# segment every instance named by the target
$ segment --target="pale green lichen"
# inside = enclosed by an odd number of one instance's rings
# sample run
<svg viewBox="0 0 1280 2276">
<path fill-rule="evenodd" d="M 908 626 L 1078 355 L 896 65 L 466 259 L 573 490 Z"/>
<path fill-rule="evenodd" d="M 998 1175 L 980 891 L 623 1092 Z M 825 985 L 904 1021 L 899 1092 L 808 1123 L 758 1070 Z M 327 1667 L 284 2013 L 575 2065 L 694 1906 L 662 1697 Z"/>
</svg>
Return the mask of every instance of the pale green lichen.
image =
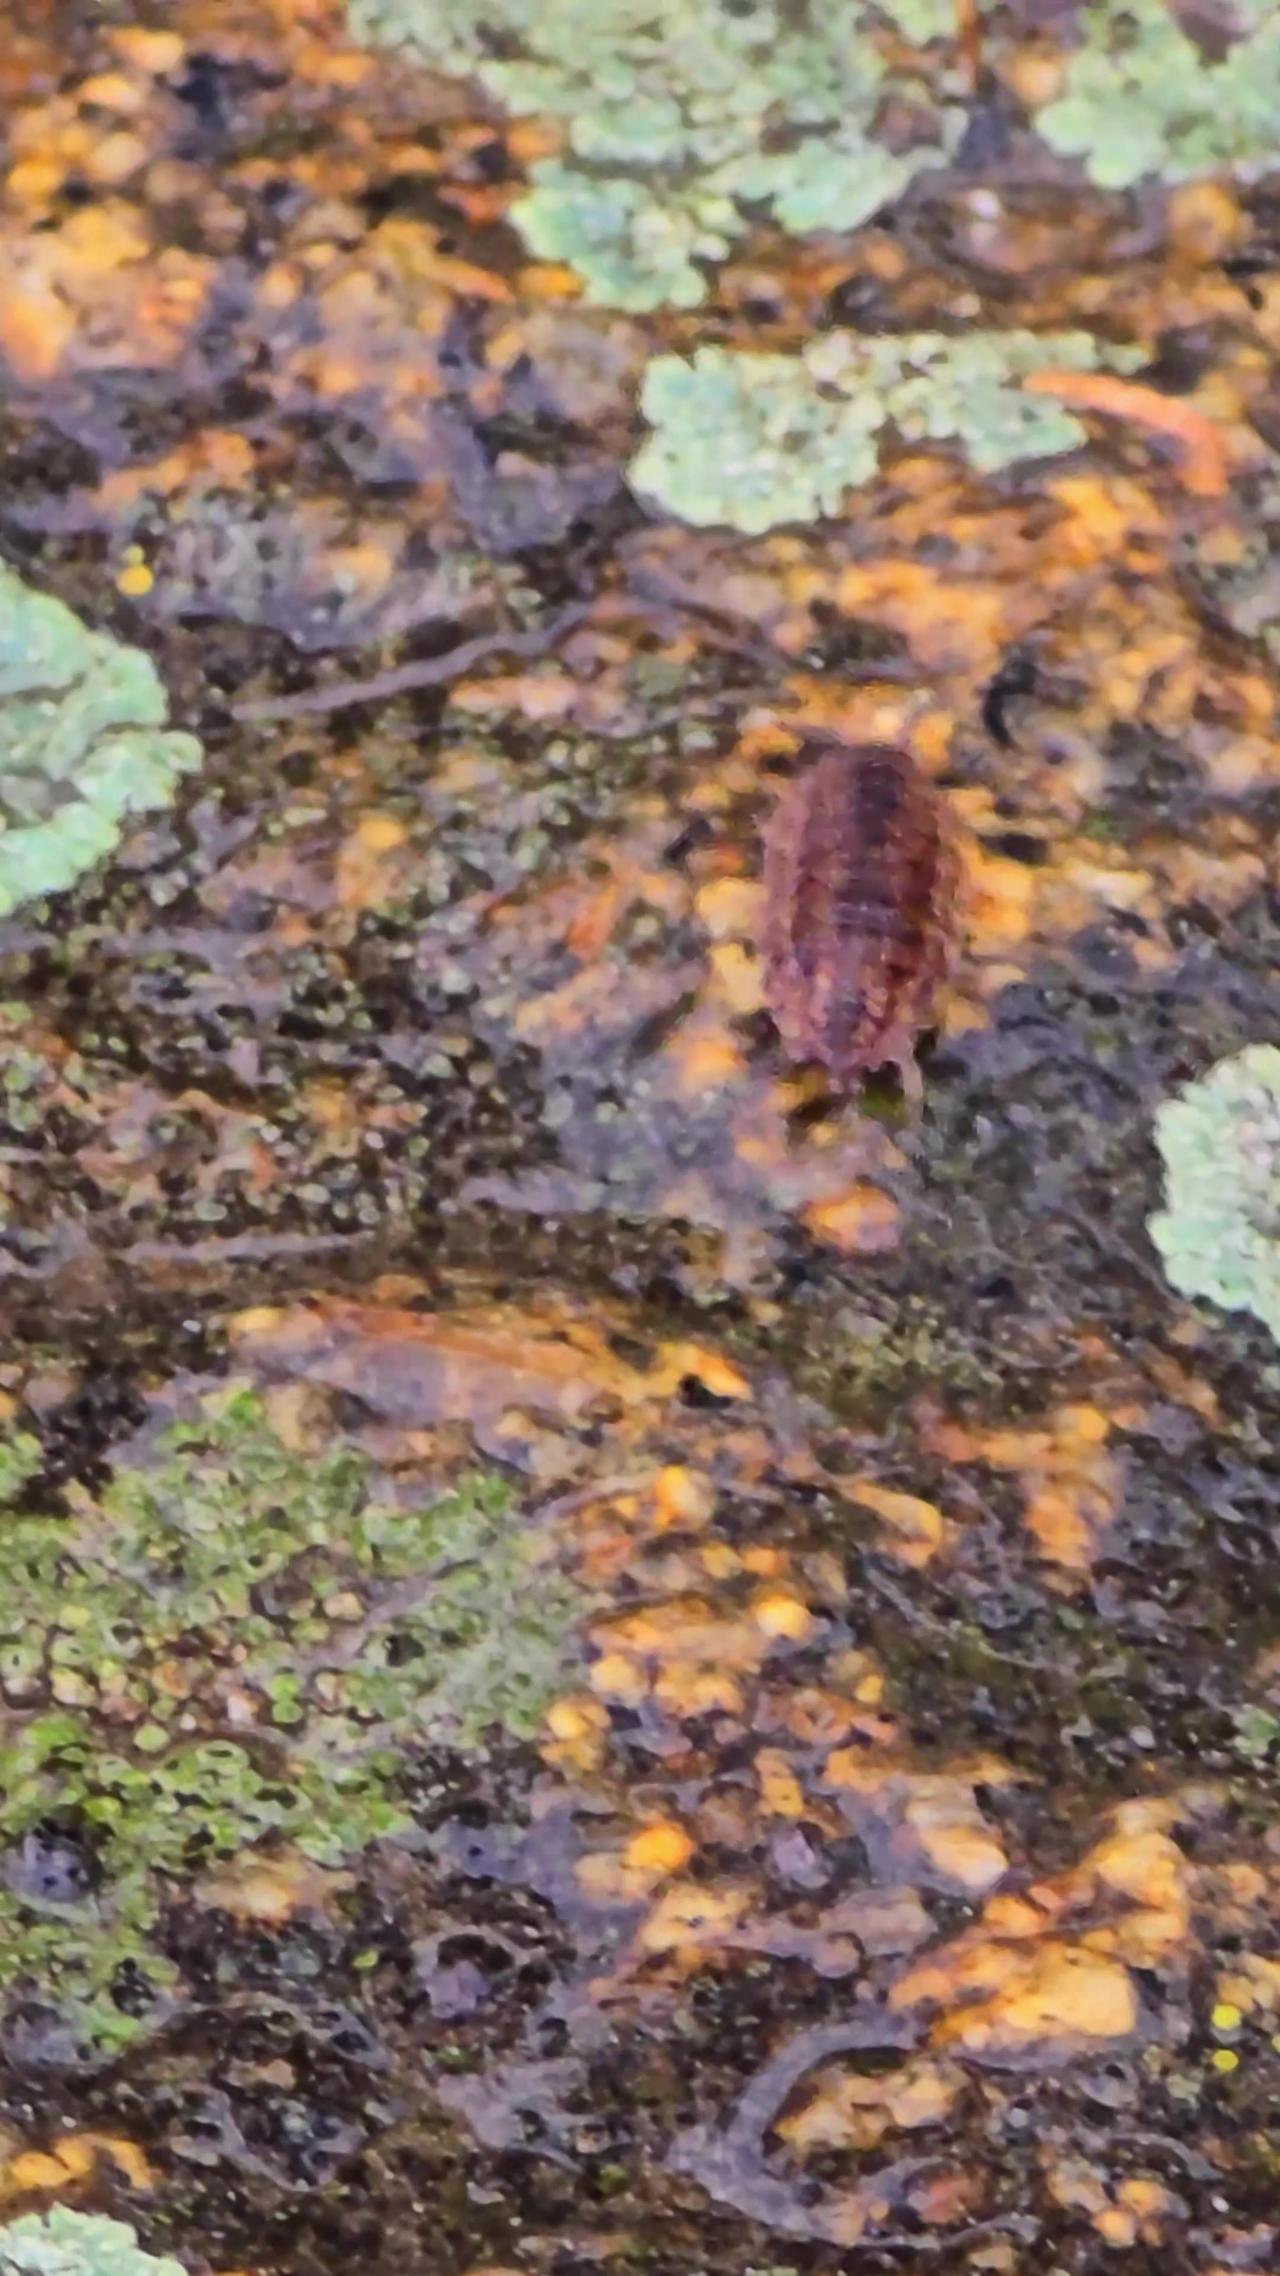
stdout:
<svg viewBox="0 0 1280 2276">
<path fill-rule="evenodd" d="M 102 2215 L 82 2213 L 57 2204 L 44 2214 L 28 2214 L 0 2228 L 0 2276 L 187 2276 L 182 2263 L 170 2256 L 153 2254 L 140 2247 L 133 2228 Z"/>
<path fill-rule="evenodd" d="M 89 629 L 62 602 L 29 589 L 13 571 L 0 564 L 0 916 L 27 902 L 67 888 L 117 846 L 128 819 L 171 803 L 180 775 L 198 765 L 201 748 L 192 736 L 166 730 L 167 696 L 146 654 Z"/>
<path fill-rule="evenodd" d="M 880 12 L 891 20 L 904 37 L 918 44 L 954 37 L 957 29 L 957 0 L 879 0 Z"/>
<path fill-rule="evenodd" d="M 283 1447 L 254 1394 L 233 1392 L 167 1433 L 153 1467 L 118 1467 L 99 1501 L 83 1497 L 71 1518 L 6 1512 L 0 1540 L 0 1990 L 30 1985 L 53 1999 L 96 2045 L 127 2039 L 138 2028 L 139 1982 L 157 1999 L 171 1975 L 152 1940 L 166 1897 L 197 1869 L 268 1838 L 329 1867 L 409 1822 L 397 1785 L 406 1750 L 427 1739 L 472 1747 L 493 1727 L 527 1736 L 554 1688 L 580 1596 L 513 1513 L 506 1485 L 479 1475 L 442 1498 L 403 1507 L 376 1498 L 366 1461 L 349 1446 L 309 1459 Z M 30 1438 L 14 1437 L 0 1469 L 10 1504 L 26 1489 L 39 1457 Z M 39 1860 L 65 1836 L 83 1868 L 51 1894 Z M 125 1963 L 132 1963 L 133 1993 L 117 1998 Z"/>
<path fill-rule="evenodd" d="M 410 46 L 437 68 L 474 75 L 516 114 L 545 113 L 565 123 L 565 158 L 534 166 L 529 194 L 513 207 L 513 218 L 538 256 L 571 261 L 597 302 L 629 309 L 696 304 L 706 291 L 702 264 L 722 259 L 756 206 L 793 231 L 854 228 L 952 148 L 964 121 L 958 103 L 938 100 L 912 51 L 955 29 L 946 0 L 819 1 L 734 0 L 440 0 L 351 0 L 352 25 L 361 38 Z M 900 109 L 892 147 L 877 134 L 889 97 Z"/>
<path fill-rule="evenodd" d="M 1086 437 L 1078 421 L 1053 398 L 1021 392 L 1019 379 L 1040 367 L 1136 369 L 1141 352 L 1103 346 L 1081 332 L 1044 336 L 1012 331 L 872 337 L 842 333 L 826 335 L 797 356 L 740 353 L 716 347 L 702 348 L 688 361 L 675 355 L 654 358 L 642 383 L 641 408 L 654 431 L 631 462 L 630 479 L 637 493 L 695 525 L 728 525 L 749 534 L 838 512 L 844 493 L 874 477 L 882 439 L 891 429 L 907 441 L 958 440 L 975 466 L 984 471 L 1077 447 Z"/>
<path fill-rule="evenodd" d="M 1224 168 L 1274 164 L 1280 155 L 1280 12 L 1272 0 L 1236 0 L 1233 17 L 1243 35 L 1231 41 L 1222 55 L 1212 60 L 1183 29 L 1169 0 L 1128 0 L 1120 8 L 1108 1 L 1085 12 L 1082 44 L 1072 58 L 1062 94 L 1038 113 L 1036 127 L 1055 150 L 1081 158 L 1093 180 L 1103 188 L 1124 188 L 1146 177 L 1183 178 Z"/>
<path fill-rule="evenodd" d="M 1280 1048 L 1256 1044 L 1221 1062 L 1157 1110 L 1156 1137 L 1166 1170 L 1166 1207 L 1151 1217 L 1148 1227 L 1172 1286 L 1187 1296 L 1207 1298 L 1229 1310 L 1253 1312 L 1280 1341 Z"/>
<path fill-rule="evenodd" d="M 570 262 L 592 285 L 592 298 L 622 309 L 694 306 L 705 296 L 705 277 L 696 263 L 723 259 L 740 224 L 732 201 L 696 187 L 659 199 L 645 185 L 626 177 L 601 177 L 550 161 L 536 168 L 537 186 L 519 203 L 518 220 L 529 246 L 543 260 Z"/>
</svg>

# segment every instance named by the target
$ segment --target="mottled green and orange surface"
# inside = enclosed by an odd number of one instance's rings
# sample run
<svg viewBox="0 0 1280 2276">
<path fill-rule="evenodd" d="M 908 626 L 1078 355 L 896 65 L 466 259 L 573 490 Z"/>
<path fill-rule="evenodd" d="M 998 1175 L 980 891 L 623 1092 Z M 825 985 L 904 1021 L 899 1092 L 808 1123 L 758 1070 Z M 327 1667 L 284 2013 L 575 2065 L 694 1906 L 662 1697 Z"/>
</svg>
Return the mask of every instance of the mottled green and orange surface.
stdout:
<svg viewBox="0 0 1280 2276">
<path fill-rule="evenodd" d="M 22 576 L 152 657 L 204 769 L 76 892 L 1 925 L 3 1586 L 28 1545 L 22 1670 L 2 1666 L 9 1763 L 39 1713 L 73 1718 L 75 1748 L 0 1814 L 8 2002 L 0 2035 L 5 2218 L 57 2201 L 116 2213 L 195 2270 L 558 2275 L 610 2258 L 664 2275 L 931 2263 L 984 2276 L 1162 2266 L 1192 2276 L 1270 2268 L 1280 2227 L 1280 1631 L 1274 1346 L 1261 1328 L 1194 1309 L 1168 1291 L 1144 1226 L 1159 1197 L 1151 1113 L 1173 1085 L 1275 1028 L 1280 277 L 1275 180 L 1214 177 L 1111 194 L 981 147 L 856 232 L 791 241 L 764 224 L 736 239 L 698 310 L 627 317 L 587 305 L 573 270 L 533 259 L 506 216 L 562 129 L 351 42 L 330 5 L 186 0 L 162 10 L 28 5 L 0 43 L 0 544 Z M 979 475 L 951 443 L 888 445 L 838 517 L 751 538 L 644 509 L 627 486 L 646 362 L 710 344 L 795 354 L 828 329 L 923 332 L 956 324 L 1092 334 L 1143 351 L 1141 371 L 1039 374 L 1084 423 L 1075 451 Z M 797 748 L 814 730 L 904 746 L 947 804 L 962 857 L 958 953 L 913 1128 L 890 1082 L 848 1102 L 782 1057 L 762 1000 L 760 831 Z M 265 1594 L 184 1608 L 179 1557 L 127 1678 L 86 1648 L 98 1575 L 153 1554 L 147 1468 L 234 1383 L 271 1487 L 235 1521 L 269 1542 Z M 272 1497 L 334 1464 L 407 1526 L 482 1475 L 555 1645 L 532 1715 L 439 1708 L 455 1647 L 473 1671 L 509 1616 L 502 1558 L 397 1536 L 400 1568 L 271 1528 Z M 1042 104 L 1072 25 L 1000 22 L 993 97 Z M 125 1921 L 130 1944 L 87 2024 L 50 1951 L 100 1952 Z M 377 1766 L 321 1844 L 309 1812 L 336 1741 Z M 194 1429 L 173 1507 L 216 1510 Z M 196 1834 L 210 1745 L 228 1772 L 212 1840 Z M 453 1630 L 414 1623 L 459 1586 Z"/>
</svg>

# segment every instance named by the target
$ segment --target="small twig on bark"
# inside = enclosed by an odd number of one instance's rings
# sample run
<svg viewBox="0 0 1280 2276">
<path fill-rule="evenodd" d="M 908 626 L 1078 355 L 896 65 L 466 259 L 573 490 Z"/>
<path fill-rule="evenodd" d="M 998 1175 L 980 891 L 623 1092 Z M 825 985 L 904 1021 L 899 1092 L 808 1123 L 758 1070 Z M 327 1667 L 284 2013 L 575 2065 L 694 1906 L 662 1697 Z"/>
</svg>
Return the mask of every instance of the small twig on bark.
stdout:
<svg viewBox="0 0 1280 2276">
<path fill-rule="evenodd" d="M 526 658 L 540 654 L 556 642 L 564 632 L 587 619 L 595 604 L 579 602 L 567 606 L 536 627 L 523 631 L 482 635 L 458 644 L 440 656 L 412 661 L 363 679 L 322 684 L 292 696 L 252 699 L 232 706 L 233 717 L 248 720 L 275 720 L 324 714 L 442 684 L 458 678 L 495 656 Z"/>
</svg>

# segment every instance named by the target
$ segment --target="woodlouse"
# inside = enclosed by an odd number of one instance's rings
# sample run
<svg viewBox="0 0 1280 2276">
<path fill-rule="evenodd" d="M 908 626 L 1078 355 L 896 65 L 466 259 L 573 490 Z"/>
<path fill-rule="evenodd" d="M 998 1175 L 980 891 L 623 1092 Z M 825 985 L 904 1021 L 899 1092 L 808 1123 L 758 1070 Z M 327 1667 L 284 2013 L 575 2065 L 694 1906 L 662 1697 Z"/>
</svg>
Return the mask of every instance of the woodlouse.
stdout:
<svg viewBox="0 0 1280 2276">
<path fill-rule="evenodd" d="M 921 1096 L 914 1044 L 929 1018 L 951 960 L 960 863 L 944 800 L 903 750 L 889 745 L 848 746 L 828 741 L 783 792 L 765 833 L 765 997 L 784 1043 L 795 1058 L 820 1060 L 837 1086 L 849 1090 L 877 1067 L 895 1065 L 912 1102 Z"/>
</svg>

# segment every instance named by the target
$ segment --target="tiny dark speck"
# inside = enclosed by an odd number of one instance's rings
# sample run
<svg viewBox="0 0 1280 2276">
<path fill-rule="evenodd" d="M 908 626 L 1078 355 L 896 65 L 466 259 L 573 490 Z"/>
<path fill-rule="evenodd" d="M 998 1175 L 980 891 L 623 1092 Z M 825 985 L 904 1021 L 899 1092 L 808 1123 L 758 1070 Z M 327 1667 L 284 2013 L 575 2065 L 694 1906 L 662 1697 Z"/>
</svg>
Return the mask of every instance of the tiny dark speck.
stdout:
<svg viewBox="0 0 1280 2276">
<path fill-rule="evenodd" d="M 1048 849 L 1044 840 L 1030 833 L 1017 830 L 1009 830 L 987 840 L 992 849 L 1012 860 L 1031 866 L 1042 866 L 1047 858 Z"/>
</svg>

